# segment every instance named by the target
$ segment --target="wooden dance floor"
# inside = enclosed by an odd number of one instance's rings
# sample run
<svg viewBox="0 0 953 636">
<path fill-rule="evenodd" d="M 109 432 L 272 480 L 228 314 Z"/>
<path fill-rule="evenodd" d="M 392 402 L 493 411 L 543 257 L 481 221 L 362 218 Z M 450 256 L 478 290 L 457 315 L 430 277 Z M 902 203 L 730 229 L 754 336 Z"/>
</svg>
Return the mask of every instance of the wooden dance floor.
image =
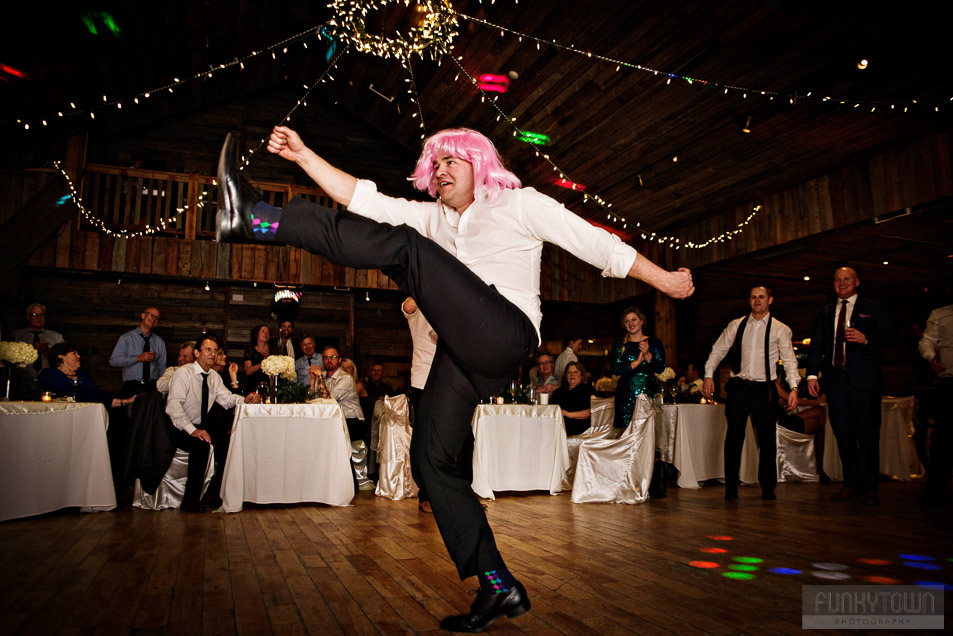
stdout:
<svg viewBox="0 0 953 636">
<path fill-rule="evenodd" d="M 431 516 L 417 512 L 416 500 L 392 502 L 362 491 L 351 508 L 333 508 L 319 505 L 249 506 L 239 514 L 188 515 L 177 511 L 150 512 L 127 508 L 105 513 L 68 512 L 0 524 L 0 633 L 55 634 L 413 633 L 437 631 L 440 617 L 469 608 L 476 579 L 459 583 Z M 721 486 L 686 491 L 670 487 L 668 497 L 637 505 L 571 504 L 568 494 L 502 494 L 487 512 L 509 567 L 527 586 L 533 611 L 512 621 L 501 617 L 488 631 L 570 634 L 657 633 L 769 634 L 801 632 L 801 585 L 848 583 L 911 583 L 927 580 L 953 585 L 953 509 L 924 509 L 917 505 L 922 483 L 882 483 L 882 507 L 870 508 L 857 501 L 833 503 L 827 498 L 838 486 L 800 483 L 779 485 L 777 502 L 762 502 L 758 488 L 742 488 L 740 501 L 726 505 Z M 760 559 L 748 579 L 727 578 L 736 556 Z"/>
</svg>

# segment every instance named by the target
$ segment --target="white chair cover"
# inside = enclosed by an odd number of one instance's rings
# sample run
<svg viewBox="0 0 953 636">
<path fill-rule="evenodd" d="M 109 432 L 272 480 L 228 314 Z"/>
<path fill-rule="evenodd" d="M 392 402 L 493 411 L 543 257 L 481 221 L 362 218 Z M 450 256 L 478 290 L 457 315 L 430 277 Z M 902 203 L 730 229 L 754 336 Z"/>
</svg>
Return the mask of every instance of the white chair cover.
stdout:
<svg viewBox="0 0 953 636">
<path fill-rule="evenodd" d="M 562 489 L 567 490 L 572 488 L 580 446 L 584 442 L 591 439 L 614 439 L 619 433 L 613 426 L 614 418 L 614 398 L 603 398 L 591 397 L 591 427 L 579 435 L 568 437 L 567 443 L 570 459 L 570 466 L 563 481 Z"/>
<path fill-rule="evenodd" d="M 377 457 L 380 465 L 378 474 L 379 478 L 375 493 L 380 496 L 395 500 L 417 497 L 418 488 L 412 478 L 409 453 L 412 431 L 410 424 L 410 406 L 406 395 L 380 398 L 375 407 L 373 419 L 374 429 L 378 431 L 377 448 Z"/>
<path fill-rule="evenodd" d="M 786 428 L 780 425 L 776 425 L 777 455 L 777 473 L 779 482 L 792 482 L 796 481 L 813 482 L 819 481 L 815 454 L 815 442 L 813 434 L 800 433 Z"/>
<path fill-rule="evenodd" d="M 595 502 L 636 504 L 644 502 L 647 498 L 653 471 L 655 448 L 655 421 L 656 413 L 653 401 L 640 394 L 632 420 L 619 439 L 594 439 L 583 442 L 580 449 L 571 499 L 572 503 L 590 503 Z"/>
<path fill-rule="evenodd" d="M 177 448 L 169 468 L 163 477 L 154 495 L 150 494 L 141 489 L 140 480 L 136 479 L 134 491 L 133 506 L 139 508 L 149 510 L 161 510 L 169 508 L 180 508 L 183 498 L 187 479 L 189 452 Z M 214 447 L 209 454 L 202 491 L 203 496 L 214 474 Z"/>
</svg>

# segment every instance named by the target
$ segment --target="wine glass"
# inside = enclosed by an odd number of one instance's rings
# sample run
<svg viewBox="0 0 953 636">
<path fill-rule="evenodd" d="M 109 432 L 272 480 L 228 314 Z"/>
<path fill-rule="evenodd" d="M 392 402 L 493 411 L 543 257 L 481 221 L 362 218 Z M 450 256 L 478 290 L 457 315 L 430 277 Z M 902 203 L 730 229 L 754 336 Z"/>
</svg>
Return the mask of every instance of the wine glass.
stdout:
<svg viewBox="0 0 953 636">
<path fill-rule="evenodd" d="M 71 391 L 72 395 L 71 398 L 73 402 L 76 402 L 77 394 L 80 383 L 80 380 L 78 376 L 75 376 L 69 379 L 71 387 Z"/>
</svg>

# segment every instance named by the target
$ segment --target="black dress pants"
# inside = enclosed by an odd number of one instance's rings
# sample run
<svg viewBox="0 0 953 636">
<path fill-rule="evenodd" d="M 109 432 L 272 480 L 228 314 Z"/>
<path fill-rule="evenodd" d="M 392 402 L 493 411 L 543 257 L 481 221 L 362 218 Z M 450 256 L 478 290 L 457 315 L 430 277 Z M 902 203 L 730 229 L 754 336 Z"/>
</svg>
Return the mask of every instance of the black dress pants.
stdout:
<svg viewBox="0 0 953 636">
<path fill-rule="evenodd" d="M 196 503 L 200 501 L 211 446 L 210 444 L 180 429 L 173 427 L 173 440 L 177 447 L 189 453 L 186 487 L 183 497 L 183 503 Z"/>
<path fill-rule="evenodd" d="M 931 448 L 928 464 L 926 490 L 929 496 L 940 497 L 944 496 L 953 465 L 953 405 L 948 397 L 953 394 L 953 378 L 938 378 L 936 382 L 934 420 Z"/>
<path fill-rule="evenodd" d="M 747 419 L 750 415 L 755 432 L 759 450 L 758 481 L 764 493 L 773 493 L 777 484 L 776 406 L 773 391 L 769 395 L 770 384 L 766 382 L 750 383 L 740 378 L 732 378 L 726 385 L 727 399 L 725 412 L 728 425 L 724 449 L 724 459 L 726 492 L 737 492 L 742 451 L 745 439 Z"/>
<path fill-rule="evenodd" d="M 879 485 L 879 440 L 881 424 L 881 407 L 882 395 L 880 389 L 861 388 L 852 384 L 846 371 L 832 368 L 829 373 L 829 383 L 827 387 L 827 400 L 829 416 L 843 466 L 844 486 L 862 492 L 877 492 Z"/>
<path fill-rule="evenodd" d="M 472 414 L 480 399 L 499 391 L 539 342 L 536 332 L 528 316 L 444 249 L 407 226 L 381 224 L 347 212 L 333 210 L 296 197 L 286 205 L 275 241 L 304 248 L 341 265 L 359 268 L 379 268 L 418 304 L 440 338 L 428 381 L 420 400 L 412 436 L 411 459 L 414 479 L 426 489 L 439 530 L 461 578 L 505 566 L 481 505 L 471 487 L 473 440 L 471 426 Z"/>
</svg>

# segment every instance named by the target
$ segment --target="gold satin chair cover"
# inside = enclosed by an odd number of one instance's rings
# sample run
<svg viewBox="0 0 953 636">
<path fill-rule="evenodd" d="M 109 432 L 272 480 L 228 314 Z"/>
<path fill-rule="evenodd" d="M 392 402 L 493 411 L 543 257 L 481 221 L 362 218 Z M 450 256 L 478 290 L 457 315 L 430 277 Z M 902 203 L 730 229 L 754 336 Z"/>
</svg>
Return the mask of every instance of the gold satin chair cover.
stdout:
<svg viewBox="0 0 953 636">
<path fill-rule="evenodd" d="M 776 425 L 777 449 L 777 473 L 779 482 L 793 482 L 797 481 L 810 482 L 819 482 L 815 453 L 815 438 L 813 434 L 800 433 L 786 428 L 780 425 Z"/>
<path fill-rule="evenodd" d="M 373 418 L 373 429 L 377 431 L 377 457 L 379 464 L 378 483 L 374 494 L 394 500 L 417 497 L 418 488 L 412 477 L 409 453 L 412 433 L 410 422 L 410 406 L 406 395 L 380 398 L 375 406 Z"/>
<path fill-rule="evenodd" d="M 570 459 L 570 466 L 563 481 L 563 489 L 569 491 L 572 487 L 580 448 L 583 442 L 593 439 L 613 439 L 619 434 L 613 425 L 615 412 L 614 407 L 614 398 L 603 398 L 591 397 L 591 427 L 579 435 L 568 437 L 567 443 Z"/>
<path fill-rule="evenodd" d="M 654 403 L 644 395 L 639 395 L 632 420 L 619 439 L 592 439 L 584 441 L 580 447 L 571 499 L 572 503 L 642 503 L 649 497 L 648 493 L 653 471 L 655 450 L 655 424 L 656 412 Z"/>
<path fill-rule="evenodd" d="M 141 489 L 140 480 L 136 478 L 133 499 L 133 507 L 149 510 L 161 510 L 169 508 L 179 508 L 182 502 L 187 480 L 189 453 L 182 449 L 176 449 L 173 459 L 168 469 L 154 494 L 150 494 Z M 203 496 L 214 474 L 214 447 L 210 449 L 202 490 Z"/>
</svg>

